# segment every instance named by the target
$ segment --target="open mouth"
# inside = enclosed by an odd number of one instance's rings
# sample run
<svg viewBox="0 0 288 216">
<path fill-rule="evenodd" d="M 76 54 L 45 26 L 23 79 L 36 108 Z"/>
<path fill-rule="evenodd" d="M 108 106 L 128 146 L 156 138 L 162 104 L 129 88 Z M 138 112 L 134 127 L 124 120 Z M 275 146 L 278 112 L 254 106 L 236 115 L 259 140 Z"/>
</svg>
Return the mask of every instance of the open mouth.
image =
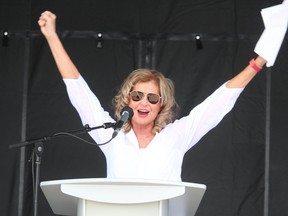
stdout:
<svg viewBox="0 0 288 216">
<path fill-rule="evenodd" d="M 148 115 L 149 113 L 149 111 L 145 110 L 137 110 L 139 116 L 143 116 L 144 117 Z"/>
</svg>

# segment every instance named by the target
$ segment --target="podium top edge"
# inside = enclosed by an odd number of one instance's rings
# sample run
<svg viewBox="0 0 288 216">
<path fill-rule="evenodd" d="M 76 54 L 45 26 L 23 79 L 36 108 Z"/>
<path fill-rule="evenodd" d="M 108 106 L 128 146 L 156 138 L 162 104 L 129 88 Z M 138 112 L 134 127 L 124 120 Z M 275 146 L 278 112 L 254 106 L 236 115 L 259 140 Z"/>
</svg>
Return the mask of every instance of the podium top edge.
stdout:
<svg viewBox="0 0 288 216">
<path fill-rule="evenodd" d="M 131 184 L 135 184 L 160 185 L 181 186 L 195 187 L 199 188 L 206 189 L 206 185 L 204 184 L 187 182 L 173 181 L 158 180 L 142 179 L 127 179 L 97 178 L 83 178 L 81 179 L 67 179 L 59 180 L 43 181 L 40 183 L 40 187 L 51 185 L 68 184 L 109 184 L 113 185 L 118 184 L 122 184 L 124 185 L 128 183 Z"/>
</svg>

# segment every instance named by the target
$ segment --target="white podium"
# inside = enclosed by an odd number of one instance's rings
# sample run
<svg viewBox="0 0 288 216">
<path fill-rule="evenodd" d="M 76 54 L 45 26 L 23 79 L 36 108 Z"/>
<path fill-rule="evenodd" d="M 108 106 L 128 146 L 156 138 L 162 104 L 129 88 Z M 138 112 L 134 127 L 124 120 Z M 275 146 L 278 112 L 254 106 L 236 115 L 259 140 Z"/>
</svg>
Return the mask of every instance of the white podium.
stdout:
<svg viewBox="0 0 288 216">
<path fill-rule="evenodd" d="M 117 179 L 93 178 L 91 179 L 81 179 L 61 180 L 41 182 L 40 186 L 48 202 L 54 213 L 59 215 L 84 216 L 160 216 L 194 216 L 206 189 L 206 185 L 183 182 L 177 182 L 159 181 L 132 179 Z"/>
</svg>

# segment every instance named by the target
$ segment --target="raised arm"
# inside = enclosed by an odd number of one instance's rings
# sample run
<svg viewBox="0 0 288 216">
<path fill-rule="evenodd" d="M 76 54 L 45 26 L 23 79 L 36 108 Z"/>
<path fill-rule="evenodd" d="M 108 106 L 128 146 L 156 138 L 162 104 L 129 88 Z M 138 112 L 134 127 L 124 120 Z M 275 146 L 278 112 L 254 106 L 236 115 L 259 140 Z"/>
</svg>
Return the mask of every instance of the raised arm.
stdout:
<svg viewBox="0 0 288 216">
<path fill-rule="evenodd" d="M 58 36 L 56 30 L 56 15 L 50 12 L 51 11 L 46 11 L 41 14 L 41 15 L 38 21 L 42 34 L 44 35 L 48 43 L 55 61 L 57 66 L 60 73 L 63 78 L 76 79 L 78 78 L 80 74 L 78 70 L 70 58 L 62 44 L 59 37 Z"/>
<path fill-rule="evenodd" d="M 227 83 L 227 87 L 233 88 L 244 87 L 248 84 L 257 73 L 257 67 L 260 68 L 266 64 L 267 67 L 273 66 L 286 33 L 288 25 L 288 0 L 284 0 L 282 4 L 275 5 L 261 10 L 262 20 L 263 18 L 265 28 L 259 40 L 258 41 L 254 50 L 258 55 L 258 56 L 252 64 L 254 64 L 254 69 L 250 64 L 241 72 L 233 78 Z"/>
<path fill-rule="evenodd" d="M 253 78 L 258 72 L 255 70 L 255 66 L 254 69 L 250 63 L 248 66 L 237 75 L 227 82 L 226 86 L 229 88 L 244 88 Z M 266 64 L 266 60 L 260 56 L 258 56 L 253 63 L 254 65 L 255 63 L 256 67 L 261 68 Z"/>
</svg>

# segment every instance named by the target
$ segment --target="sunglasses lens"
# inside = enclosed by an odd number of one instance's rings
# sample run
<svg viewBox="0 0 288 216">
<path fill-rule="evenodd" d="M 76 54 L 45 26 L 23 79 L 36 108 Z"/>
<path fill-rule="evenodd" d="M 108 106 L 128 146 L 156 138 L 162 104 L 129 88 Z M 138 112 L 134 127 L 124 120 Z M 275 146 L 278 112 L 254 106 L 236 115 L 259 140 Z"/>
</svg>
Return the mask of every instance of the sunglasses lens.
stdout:
<svg viewBox="0 0 288 216">
<path fill-rule="evenodd" d="M 134 91 L 130 92 L 130 95 L 132 100 L 137 102 L 138 101 L 142 100 L 144 96 L 144 93 L 139 91 Z M 149 102 L 149 103 L 153 104 L 157 104 L 159 102 L 160 98 L 160 96 L 156 94 L 152 93 L 148 93 L 147 95 L 147 99 Z"/>
<path fill-rule="evenodd" d="M 131 92 L 130 94 L 133 101 L 139 101 L 143 98 L 144 94 L 143 92 L 135 91 Z"/>
<path fill-rule="evenodd" d="M 157 94 L 149 93 L 147 96 L 148 101 L 152 104 L 157 104 L 159 101 L 159 96 Z"/>
</svg>

